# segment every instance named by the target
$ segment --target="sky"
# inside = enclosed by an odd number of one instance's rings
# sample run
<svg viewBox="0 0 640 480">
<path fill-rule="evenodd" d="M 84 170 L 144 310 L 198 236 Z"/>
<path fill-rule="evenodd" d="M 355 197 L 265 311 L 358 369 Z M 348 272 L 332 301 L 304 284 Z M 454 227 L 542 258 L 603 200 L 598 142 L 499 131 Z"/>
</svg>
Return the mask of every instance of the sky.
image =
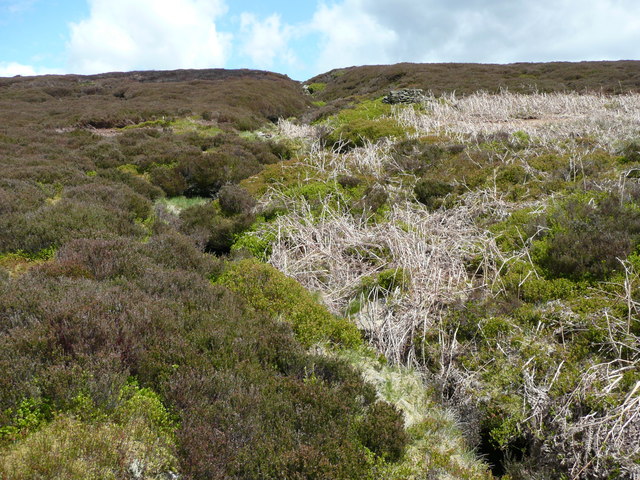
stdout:
<svg viewBox="0 0 640 480">
<path fill-rule="evenodd" d="M 305 80 L 332 69 L 356 65 L 408 62 L 468 62 L 491 63 L 640 59 L 640 0 L 261 0 L 0 0 L 0 76 L 64 73 L 90 74 L 117 71 L 193 68 L 251 68 L 284 73 L 296 80 Z"/>
</svg>

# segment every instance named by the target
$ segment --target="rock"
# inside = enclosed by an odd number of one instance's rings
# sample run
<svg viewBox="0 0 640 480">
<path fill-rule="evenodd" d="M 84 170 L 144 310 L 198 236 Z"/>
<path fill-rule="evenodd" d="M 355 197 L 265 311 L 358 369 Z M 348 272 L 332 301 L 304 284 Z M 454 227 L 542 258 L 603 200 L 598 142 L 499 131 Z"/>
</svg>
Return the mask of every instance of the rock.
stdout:
<svg viewBox="0 0 640 480">
<path fill-rule="evenodd" d="M 425 97 L 425 92 L 421 89 L 403 89 L 399 90 L 390 91 L 388 95 L 383 98 L 382 102 L 388 104 L 404 104 L 419 103 L 423 101 Z"/>
<path fill-rule="evenodd" d="M 134 459 L 129 466 L 129 471 L 133 479 L 139 480 L 143 478 L 144 471 L 145 469 L 145 465 L 143 461 L 138 459 Z"/>
</svg>

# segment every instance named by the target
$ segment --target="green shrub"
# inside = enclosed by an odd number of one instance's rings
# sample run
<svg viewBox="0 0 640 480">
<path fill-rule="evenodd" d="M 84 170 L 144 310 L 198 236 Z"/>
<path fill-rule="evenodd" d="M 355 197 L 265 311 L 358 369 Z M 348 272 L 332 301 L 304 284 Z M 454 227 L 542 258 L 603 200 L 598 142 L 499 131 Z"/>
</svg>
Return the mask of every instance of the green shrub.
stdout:
<svg viewBox="0 0 640 480">
<path fill-rule="evenodd" d="M 15 441 L 37 430 L 42 424 L 51 419 L 51 406 L 46 402 L 40 398 L 37 399 L 29 398 L 21 401 L 15 412 L 11 408 L 4 412 L 1 416 L 9 419 L 5 426 L 0 427 L 0 445 L 7 441 Z"/>
<path fill-rule="evenodd" d="M 276 238 L 276 233 L 271 231 L 263 232 L 256 232 L 252 230 L 249 230 L 238 236 L 231 249 L 233 251 L 248 251 L 252 256 L 261 261 L 266 262 L 271 254 L 271 244 Z"/>
<path fill-rule="evenodd" d="M 396 409 L 391 404 L 384 402 L 377 402 L 371 406 L 358 430 L 358 434 L 363 444 L 376 455 L 388 461 L 394 462 L 400 460 L 403 454 L 405 447 L 410 439 L 404 429 L 402 417 Z"/>
<path fill-rule="evenodd" d="M 250 214 L 255 207 L 256 203 L 254 199 L 247 190 L 242 187 L 235 185 L 227 185 L 222 187 L 218 194 L 218 199 L 222 213 L 225 215 L 230 216 L 240 214 Z"/>
<path fill-rule="evenodd" d="M 502 189 L 506 189 L 512 185 L 516 185 L 524 183 L 527 179 L 528 176 L 526 171 L 523 166 L 517 165 L 508 165 L 503 168 L 499 169 L 496 178 L 496 184 Z"/>
<path fill-rule="evenodd" d="M 186 180 L 175 168 L 163 165 L 158 165 L 150 169 L 149 174 L 152 183 L 163 190 L 168 197 L 173 197 L 182 195 L 188 187 Z"/>
<path fill-rule="evenodd" d="M 137 478 L 156 478 L 160 475 L 167 475 L 177 470 L 178 466 L 174 437 L 175 425 L 158 396 L 152 390 L 129 386 L 122 391 L 120 403 L 108 420 L 92 421 L 82 421 L 70 415 L 59 415 L 50 423 L 8 448 L 0 457 L 0 476 L 17 480 L 38 478 L 80 480 L 89 478 L 114 479 L 142 475 Z"/>
<path fill-rule="evenodd" d="M 361 341 L 357 328 L 347 320 L 338 318 L 330 314 L 323 306 L 319 305 L 307 291 L 293 279 L 287 277 L 272 267 L 252 259 L 248 259 L 231 264 L 217 281 L 240 295 L 256 310 L 291 323 L 297 338 L 304 345 L 309 346 L 319 342 L 332 342 L 350 347 L 358 346 Z"/>
<path fill-rule="evenodd" d="M 565 277 L 576 280 L 585 279 L 602 280 L 611 273 L 622 268 L 618 259 L 624 259 L 640 241 L 640 214 L 636 209 L 621 204 L 619 198 L 609 195 L 593 201 L 586 197 L 574 197 L 563 203 L 548 215 L 547 222 L 551 228 L 548 235 L 534 245 L 533 255 L 537 262 L 553 277 Z"/>
<path fill-rule="evenodd" d="M 308 85 L 307 88 L 310 94 L 318 93 L 324 91 L 326 87 L 326 83 L 316 82 L 315 82 Z"/>
</svg>

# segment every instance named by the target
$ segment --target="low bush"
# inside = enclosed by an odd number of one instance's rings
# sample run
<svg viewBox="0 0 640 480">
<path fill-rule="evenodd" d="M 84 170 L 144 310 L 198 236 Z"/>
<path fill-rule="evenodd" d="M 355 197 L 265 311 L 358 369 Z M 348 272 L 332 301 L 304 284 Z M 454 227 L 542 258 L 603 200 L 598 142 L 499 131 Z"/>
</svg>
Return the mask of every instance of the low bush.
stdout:
<svg viewBox="0 0 640 480">
<path fill-rule="evenodd" d="M 574 279 L 601 280 L 622 267 L 618 259 L 624 259 L 640 241 L 640 213 L 631 206 L 622 205 L 619 199 L 612 195 L 596 198 L 585 196 L 571 198 L 557 207 L 547 216 L 546 221 L 550 229 L 546 237 L 534 245 L 534 257 L 550 276 Z"/>
<path fill-rule="evenodd" d="M 358 434 L 363 444 L 376 455 L 386 460 L 394 462 L 400 460 L 403 454 L 405 446 L 408 442 L 408 436 L 404 429 L 404 425 L 398 411 L 391 405 L 385 402 L 377 402 L 371 406 L 358 430 Z"/>
<path fill-rule="evenodd" d="M 25 215 L 11 214 L 0 217 L 0 252 L 14 252 L 21 250 L 30 253 L 36 253 L 47 248 L 60 246 L 70 240 L 77 238 L 112 238 L 116 236 L 143 236 L 146 229 L 132 221 L 131 215 L 123 211 L 105 207 L 98 203 L 87 203 L 72 199 L 63 199 L 53 204 L 44 206 Z"/>
<path fill-rule="evenodd" d="M 62 198 L 67 198 L 85 204 L 95 204 L 113 208 L 130 214 L 133 219 L 145 220 L 151 213 L 151 202 L 146 198 L 136 193 L 128 187 L 124 185 L 110 185 L 95 183 L 91 183 L 82 186 L 74 187 L 67 189 L 63 192 Z"/>
<path fill-rule="evenodd" d="M 261 170 L 261 166 L 256 157 L 240 148 L 232 150 L 224 150 L 200 154 L 192 158 L 182 160 L 178 168 L 187 183 L 186 195 L 211 197 L 215 195 L 222 186 L 228 183 L 237 183 L 246 178 L 257 173 Z"/>
<path fill-rule="evenodd" d="M 370 406 L 376 395 L 344 361 L 310 355 L 293 337 L 291 324 L 276 319 L 290 320 L 307 345 L 327 339 L 353 345 L 361 342 L 356 328 L 334 318 L 299 285 L 267 265 L 247 261 L 229 265 L 224 283 L 242 295 L 208 282 L 209 263 L 192 248 L 172 260 L 169 253 L 186 239 L 165 233 L 142 244 L 128 240 L 78 240 L 65 246 L 47 268 L 33 269 L 20 277 L 0 281 L 0 369 L 0 426 L 15 425 L 18 441 L 0 449 L 0 471 L 10 478 L 33 478 L 37 471 L 49 477 L 84 478 L 94 471 L 101 478 L 122 478 L 139 474 L 153 478 L 175 472 L 188 478 L 296 478 L 320 473 L 329 479 L 369 478 L 373 467 L 365 440 L 381 459 L 394 459 L 392 438 L 399 438 L 395 426 L 402 423 L 399 413 L 379 415 Z M 91 278 L 66 275 L 72 262 L 89 272 Z M 366 432 L 375 427 L 385 441 L 374 445 Z M 138 378 L 143 388 L 126 384 L 131 376 Z M 179 269 L 194 264 L 198 273 Z M 11 415 L 23 405 L 25 414 Z M 152 263 L 158 260 L 172 270 Z"/>
<path fill-rule="evenodd" d="M 242 213 L 229 216 L 224 216 L 216 204 L 210 203 L 203 205 L 198 205 L 185 209 L 180 213 L 181 231 L 190 236 L 203 246 L 204 250 L 210 253 L 221 254 L 229 253 L 236 237 L 253 224 L 255 217 L 252 213 Z"/>
<path fill-rule="evenodd" d="M 420 175 L 425 173 L 429 170 L 434 168 L 437 163 L 442 159 L 445 154 L 445 150 L 440 146 L 436 144 L 421 142 L 416 139 L 406 139 L 394 145 L 394 150 L 393 154 L 394 164 L 390 166 L 391 173 L 399 173 L 408 172 Z"/>
<path fill-rule="evenodd" d="M 417 200 L 425 205 L 430 209 L 434 210 L 443 205 L 443 198 L 454 191 L 454 187 L 450 184 L 442 181 L 429 178 L 423 178 L 417 182 L 414 188 L 414 192 Z"/>
<path fill-rule="evenodd" d="M 363 182 L 358 177 L 347 175 L 339 175 L 336 180 L 338 184 L 344 188 L 354 188 L 359 186 Z"/>
<path fill-rule="evenodd" d="M 636 140 L 627 142 L 620 150 L 620 154 L 624 163 L 640 163 L 640 140 Z"/>
<path fill-rule="evenodd" d="M 162 189 L 152 184 L 142 175 L 135 175 L 117 168 L 110 168 L 108 169 L 101 169 L 96 172 L 98 177 L 114 183 L 121 183 L 127 186 L 140 195 L 151 200 L 156 200 L 164 195 L 164 193 Z"/>
<path fill-rule="evenodd" d="M 149 173 L 151 181 L 154 185 L 162 189 L 163 192 L 169 197 L 181 196 L 187 190 L 188 186 L 184 176 L 175 168 L 163 165 L 158 165 L 150 169 Z"/>
<path fill-rule="evenodd" d="M 143 247 L 142 252 L 147 256 L 155 263 L 167 269 L 178 269 L 197 272 L 207 277 L 214 275 L 221 267 L 221 262 L 210 255 L 204 254 L 196 248 L 192 242 L 186 237 L 174 231 L 166 233 L 152 236 L 149 240 Z M 179 256 L 175 252 L 180 252 Z"/>
<path fill-rule="evenodd" d="M 241 214 L 251 214 L 256 204 L 256 202 L 246 189 L 236 185 L 227 185 L 222 187 L 218 195 L 218 199 L 221 210 L 224 215 L 229 216 Z"/>
<path fill-rule="evenodd" d="M 0 215 L 12 213 L 25 212 L 34 210 L 43 205 L 47 197 L 47 193 L 41 188 L 29 181 L 20 180 L 2 179 L 0 182 Z"/>
<path fill-rule="evenodd" d="M 369 214 L 377 212 L 386 205 L 389 198 L 389 196 L 384 186 L 380 184 L 374 184 L 365 189 L 361 198 L 353 204 L 353 209 L 355 213 L 365 213 Z"/>
</svg>

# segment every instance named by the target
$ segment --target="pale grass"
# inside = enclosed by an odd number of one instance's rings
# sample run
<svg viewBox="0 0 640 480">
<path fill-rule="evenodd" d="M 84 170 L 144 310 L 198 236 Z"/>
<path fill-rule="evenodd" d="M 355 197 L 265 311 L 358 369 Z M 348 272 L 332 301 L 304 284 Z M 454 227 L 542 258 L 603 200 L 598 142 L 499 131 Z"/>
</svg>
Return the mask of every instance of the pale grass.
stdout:
<svg viewBox="0 0 640 480">
<path fill-rule="evenodd" d="M 299 140 L 313 140 L 317 138 L 319 132 L 317 127 L 310 125 L 296 123 L 287 119 L 279 119 L 277 126 L 278 134 L 287 138 Z"/>
<path fill-rule="evenodd" d="M 503 261 L 490 233 L 477 227 L 473 220 L 488 210 L 501 210 L 507 208 L 498 198 L 492 201 L 477 195 L 470 195 L 458 206 L 449 210 L 431 212 L 420 204 L 407 201 L 393 205 L 383 221 L 372 222 L 366 215 L 355 217 L 328 198 L 318 214 L 304 199 L 288 200 L 288 213 L 278 218 L 269 228 L 274 236 L 270 263 L 311 290 L 320 292 L 325 303 L 334 314 L 343 315 L 354 298 L 364 305 L 353 319 L 369 335 L 376 347 L 393 362 L 410 364 L 418 360 L 412 346 L 415 336 L 424 334 L 436 327 L 448 307 L 465 301 L 474 290 L 494 285 Z M 408 284 L 387 292 L 375 291 L 366 298 L 358 298 L 358 290 L 363 279 L 389 269 L 403 269 L 408 279 Z M 271 200 L 276 201 L 278 196 L 272 192 Z M 472 261 L 476 270 L 468 269 Z"/>
<path fill-rule="evenodd" d="M 486 135 L 502 132 L 511 133 L 524 132 L 537 143 L 548 146 L 571 144 L 573 139 L 589 138 L 600 148 L 613 152 L 619 147 L 622 141 L 637 138 L 640 134 L 640 94 L 635 93 L 613 96 L 595 94 L 553 93 L 518 94 L 505 91 L 499 94 L 477 93 L 464 97 L 458 97 L 453 94 L 440 97 L 428 96 L 419 108 L 402 106 L 396 108 L 394 114 L 400 124 L 421 134 L 437 134 L 461 141 L 472 141 Z"/>
<path fill-rule="evenodd" d="M 408 432 L 411 440 L 401 461 L 397 464 L 389 465 L 377 477 L 386 480 L 418 480 L 429 474 L 428 478 L 476 480 L 488 480 L 492 478 L 485 463 L 478 459 L 473 451 L 467 444 L 454 412 L 440 406 L 433 400 L 429 391 L 425 389 L 425 379 L 417 370 L 399 366 L 383 365 L 366 352 L 352 351 L 344 351 L 337 354 L 361 372 L 364 379 L 375 387 L 379 398 L 392 404 L 403 414 Z"/>
</svg>

